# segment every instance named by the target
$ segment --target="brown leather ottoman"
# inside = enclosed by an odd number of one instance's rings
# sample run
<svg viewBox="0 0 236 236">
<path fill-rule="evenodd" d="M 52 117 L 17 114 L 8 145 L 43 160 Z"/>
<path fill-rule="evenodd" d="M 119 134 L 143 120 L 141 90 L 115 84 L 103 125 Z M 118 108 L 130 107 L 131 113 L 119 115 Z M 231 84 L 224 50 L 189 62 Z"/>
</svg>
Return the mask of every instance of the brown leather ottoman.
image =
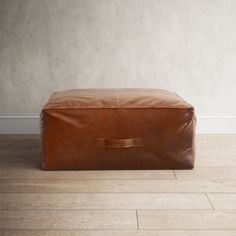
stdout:
<svg viewBox="0 0 236 236">
<path fill-rule="evenodd" d="M 42 134 L 42 168 L 46 170 L 105 170 L 134 169 L 190 169 L 194 167 L 195 147 L 195 121 L 194 108 L 174 93 L 163 90 L 153 89 L 78 89 L 54 93 L 48 102 L 43 108 L 41 116 Z"/>
</svg>

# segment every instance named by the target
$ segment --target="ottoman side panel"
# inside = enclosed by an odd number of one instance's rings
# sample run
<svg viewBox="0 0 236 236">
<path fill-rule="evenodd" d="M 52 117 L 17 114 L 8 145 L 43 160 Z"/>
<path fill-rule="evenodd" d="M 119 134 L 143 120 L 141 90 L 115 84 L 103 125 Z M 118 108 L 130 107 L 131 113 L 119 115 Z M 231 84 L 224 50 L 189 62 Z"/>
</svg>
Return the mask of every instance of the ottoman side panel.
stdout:
<svg viewBox="0 0 236 236">
<path fill-rule="evenodd" d="M 41 117 L 42 127 L 41 131 L 42 143 L 41 149 L 42 155 L 42 169 L 47 170 L 89 169 L 99 165 L 99 159 L 94 158 L 97 146 L 96 139 L 98 133 L 100 133 L 104 126 L 96 121 L 103 119 L 99 116 L 101 108 L 97 110 L 95 109 L 44 109 L 42 113 L 42 119 Z"/>
<path fill-rule="evenodd" d="M 149 128 L 144 130 L 148 130 L 146 143 L 144 148 L 153 154 L 152 158 L 155 158 L 156 162 L 156 168 L 165 169 L 191 169 L 194 167 L 195 151 L 195 127 L 196 121 L 193 107 L 189 109 L 154 109 L 150 112 L 152 123 Z"/>
<path fill-rule="evenodd" d="M 45 170 L 58 170 L 79 169 L 83 170 L 116 169 L 190 169 L 194 167 L 195 144 L 195 118 L 193 109 L 126 109 L 66 109 L 44 110 L 42 118 L 42 151 L 43 161 L 42 168 Z"/>
</svg>

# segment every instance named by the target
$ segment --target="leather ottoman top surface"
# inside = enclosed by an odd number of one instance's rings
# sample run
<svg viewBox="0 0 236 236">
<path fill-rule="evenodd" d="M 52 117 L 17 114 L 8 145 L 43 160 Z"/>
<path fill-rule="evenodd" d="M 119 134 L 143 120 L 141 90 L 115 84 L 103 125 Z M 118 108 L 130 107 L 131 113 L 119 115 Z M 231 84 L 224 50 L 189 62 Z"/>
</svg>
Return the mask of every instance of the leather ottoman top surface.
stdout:
<svg viewBox="0 0 236 236">
<path fill-rule="evenodd" d="M 47 104 L 43 107 L 41 119 L 42 129 L 42 168 L 46 170 L 94 170 L 139 169 L 190 169 L 194 167 L 195 151 L 195 125 L 196 121 L 193 106 L 186 102 L 176 94 L 168 91 L 157 89 L 73 89 L 54 93 L 49 100 Z"/>
<path fill-rule="evenodd" d="M 51 97 L 49 101 L 44 107 L 43 109 L 54 109 L 79 108 L 178 108 L 189 109 L 193 108 L 190 104 L 185 101 L 175 93 L 169 91 L 158 89 L 71 89 L 73 90 L 68 90 L 54 93 Z"/>
</svg>

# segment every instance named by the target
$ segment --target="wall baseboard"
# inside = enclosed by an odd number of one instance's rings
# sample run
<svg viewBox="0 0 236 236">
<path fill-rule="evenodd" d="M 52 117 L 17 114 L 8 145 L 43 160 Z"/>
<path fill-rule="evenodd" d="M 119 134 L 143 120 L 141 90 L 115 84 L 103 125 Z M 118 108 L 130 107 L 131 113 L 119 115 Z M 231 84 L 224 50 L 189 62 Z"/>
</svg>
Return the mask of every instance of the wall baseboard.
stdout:
<svg viewBox="0 0 236 236">
<path fill-rule="evenodd" d="M 200 134 L 236 134 L 236 116 L 197 116 L 197 133 Z"/>
<path fill-rule="evenodd" d="M 0 113 L 0 134 L 38 134 L 40 131 L 40 126 L 39 122 L 40 116 L 38 113 Z M 236 134 L 236 116 L 197 116 L 197 133 L 200 134 Z"/>
<path fill-rule="evenodd" d="M 40 115 L 37 113 L 0 113 L 0 134 L 38 134 L 40 131 L 40 123 L 39 125 Z"/>
</svg>

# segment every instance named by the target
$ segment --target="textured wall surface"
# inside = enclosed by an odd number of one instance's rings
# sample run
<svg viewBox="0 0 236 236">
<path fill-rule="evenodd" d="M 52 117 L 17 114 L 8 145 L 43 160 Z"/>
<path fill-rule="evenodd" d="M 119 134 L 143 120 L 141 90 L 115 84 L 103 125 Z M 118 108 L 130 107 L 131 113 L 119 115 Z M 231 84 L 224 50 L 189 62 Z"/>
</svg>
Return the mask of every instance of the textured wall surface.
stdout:
<svg viewBox="0 0 236 236">
<path fill-rule="evenodd" d="M 236 115 L 236 0 L 230 0 L 0 0 L 0 112 L 38 112 L 53 91 L 75 88 L 102 87 L 156 87 L 175 91 L 195 106 L 198 114 L 203 115 Z"/>
</svg>

